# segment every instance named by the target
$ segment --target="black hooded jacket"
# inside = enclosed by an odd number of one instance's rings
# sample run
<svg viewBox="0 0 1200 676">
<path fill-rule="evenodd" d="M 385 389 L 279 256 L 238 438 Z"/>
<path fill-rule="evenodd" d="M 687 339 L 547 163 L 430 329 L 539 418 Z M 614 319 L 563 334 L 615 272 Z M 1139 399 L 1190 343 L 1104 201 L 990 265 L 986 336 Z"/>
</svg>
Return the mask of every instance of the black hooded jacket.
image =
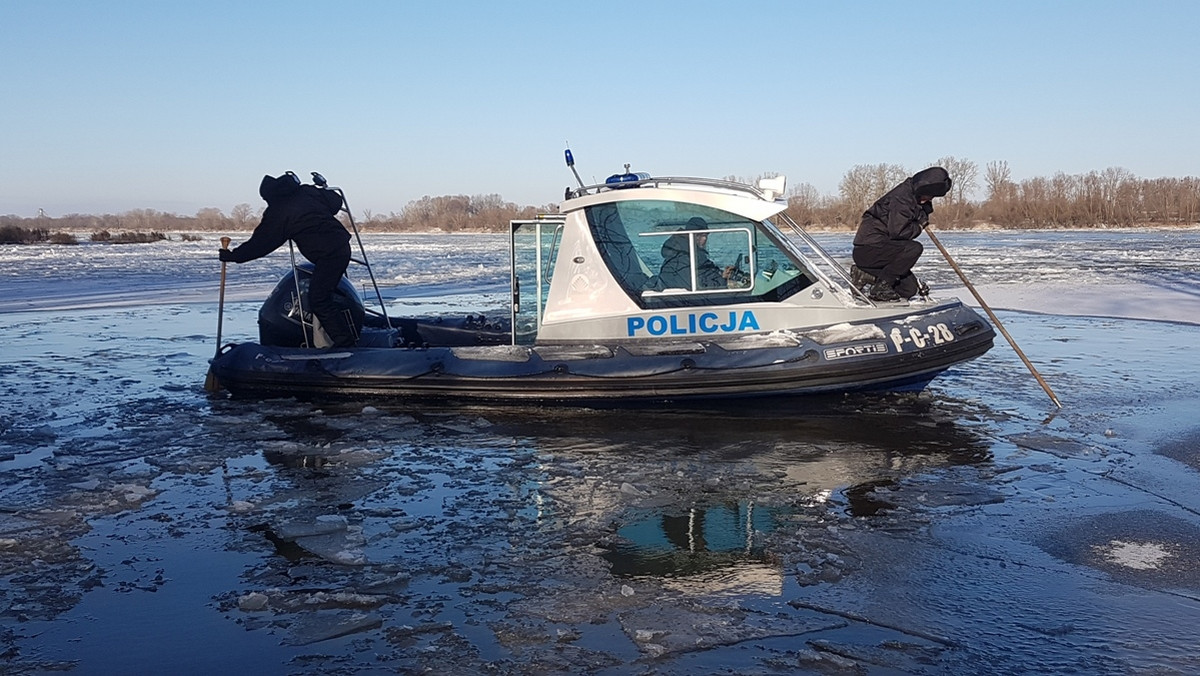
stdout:
<svg viewBox="0 0 1200 676">
<path fill-rule="evenodd" d="M 890 240 L 912 240 L 917 238 L 928 223 L 928 218 L 934 209 L 929 201 L 921 205 L 918 198 L 922 196 L 941 197 L 949 192 L 952 181 L 947 171 L 941 167 L 932 167 L 921 171 L 902 182 L 876 201 L 864 214 L 853 242 L 856 246 L 880 244 Z"/>
<path fill-rule="evenodd" d="M 260 195 L 268 204 L 260 223 L 247 241 L 232 250 L 229 255 L 230 260 L 241 263 L 266 256 L 281 246 L 289 239 L 293 240 L 303 256 L 313 262 L 326 258 L 348 254 L 350 234 L 335 217 L 343 204 L 338 192 L 309 185 L 301 185 L 293 175 L 286 174 L 276 178 L 265 175 L 260 185 Z"/>
<path fill-rule="evenodd" d="M 691 263 L 688 236 L 684 234 L 677 234 L 669 237 L 660 249 L 664 260 L 660 270 L 659 276 L 666 288 L 691 288 Z M 700 288 L 725 288 L 726 282 L 721 271 L 709 257 L 705 249 L 697 245 L 695 248 L 697 257 L 697 281 Z"/>
</svg>

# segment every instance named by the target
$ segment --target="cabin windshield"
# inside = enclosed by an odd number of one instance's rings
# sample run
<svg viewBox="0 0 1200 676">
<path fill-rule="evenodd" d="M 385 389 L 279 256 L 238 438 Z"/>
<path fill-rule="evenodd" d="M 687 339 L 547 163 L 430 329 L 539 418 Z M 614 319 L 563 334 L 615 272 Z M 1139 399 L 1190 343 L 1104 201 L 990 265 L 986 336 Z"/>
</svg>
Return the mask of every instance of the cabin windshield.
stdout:
<svg viewBox="0 0 1200 676">
<path fill-rule="evenodd" d="M 621 287 L 643 308 L 745 303 L 785 298 L 812 284 L 816 278 L 779 240 L 779 233 L 774 227 L 725 211 L 691 203 L 659 200 L 631 200 L 597 205 L 586 209 L 587 221 L 603 258 Z"/>
</svg>

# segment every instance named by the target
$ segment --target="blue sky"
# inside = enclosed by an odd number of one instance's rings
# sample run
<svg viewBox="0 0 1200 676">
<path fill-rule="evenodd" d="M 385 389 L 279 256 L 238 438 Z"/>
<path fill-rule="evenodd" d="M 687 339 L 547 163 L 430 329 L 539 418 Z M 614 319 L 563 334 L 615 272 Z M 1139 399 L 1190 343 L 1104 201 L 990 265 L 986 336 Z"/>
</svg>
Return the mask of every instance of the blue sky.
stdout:
<svg viewBox="0 0 1200 676">
<path fill-rule="evenodd" d="M 923 2 L 538 1 L 224 2 L 0 0 L 0 84 L 0 214 L 114 213 L 143 208 L 189 215 L 204 207 L 262 206 L 256 189 L 263 174 L 320 171 L 345 190 L 355 214 L 396 212 L 422 195 L 495 194 L 523 205 L 553 204 L 574 181 L 561 156 L 568 141 L 586 182 L 630 168 L 661 175 L 750 177 L 774 171 L 833 195 L 844 172 L 859 164 L 897 163 L 915 171 L 946 155 L 977 162 L 1007 161 L 1016 179 L 1121 167 L 1143 178 L 1196 175 L 1200 156 L 1199 1 Z"/>
</svg>

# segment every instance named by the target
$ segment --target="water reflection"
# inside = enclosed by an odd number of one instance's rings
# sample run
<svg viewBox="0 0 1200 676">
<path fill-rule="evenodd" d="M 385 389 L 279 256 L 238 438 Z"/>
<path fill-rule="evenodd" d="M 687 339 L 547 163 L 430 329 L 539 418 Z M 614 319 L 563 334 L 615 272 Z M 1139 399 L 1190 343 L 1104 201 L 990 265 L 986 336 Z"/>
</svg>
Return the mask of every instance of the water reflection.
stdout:
<svg viewBox="0 0 1200 676">
<path fill-rule="evenodd" d="M 519 436 L 542 452 L 555 452 L 601 448 L 613 453 L 627 453 L 634 459 L 647 453 L 670 456 L 697 456 L 720 460 L 752 459 L 782 454 L 796 460 L 826 455 L 835 450 L 876 451 L 894 455 L 899 463 L 925 455 L 937 456 L 950 464 L 969 464 L 989 460 L 990 444 L 969 420 L 976 414 L 955 401 L 934 402 L 927 394 L 863 394 L 831 397 L 811 397 L 715 404 L 678 409 L 662 406 L 610 410 L 513 407 L 453 409 L 459 415 L 469 411 L 490 421 L 492 433 Z"/>
<path fill-rule="evenodd" d="M 795 661 L 812 629 L 807 614 L 780 612 L 780 584 L 795 608 L 822 606 L 894 626 L 950 633 L 967 650 L 936 656 L 912 646 L 921 633 L 863 633 L 862 622 L 836 636 L 846 646 L 859 636 L 885 660 L 877 673 L 969 673 L 981 663 L 1007 673 L 1059 671 L 1197 673 L 1195 595 L 1194 471 L 1196 466 L 1194 326 L 1011 314 L 1004 319 L 1073 400 L 1047 431 L 1037 427 L 1045 401 L 1010 351 L 998 349 L 935 382 L 934 397 L 853 395 L 680 411 L 665 406 L 628 411 L 340 406 L 211 400 L 200 390 L 217 315 L 212 303 L 59 313 L 23 313 L 6 348 L 0 384 L 7 393 L 0 442 L 4 463 L 3 598 L 9 623 L 0 645 L 12 672 L 157 673 L 182 663 L 265 673 L 324 671 L 467 673 L 747 673 L 840 673 L 869 666 Z M 951 247 L 977 283 L 1008 284 L 1029 267 L 996 252 L 1050 252 L 1038 275 L 1086 283 L 1096 261 L 1137 254 L 1168 284 L 1197 259 L 1196 231 L 1149 246 L 1124 236 L 1058 233 L 1027 248 L 994 241 L 1022 234 L 967 234 Z M 160 249 L 149 279 L 116 264 L 99 273 L 123 300 L 161 301 L 157 278 L 186 269 L 201 245 Z M 1005 454 L 1005 468 L 988 468 L 993 439 L 1005 450 L 1013 432 L 1054 432 L 1080 445 L 1101 441 L 1100 455 Z M 58 270 L 53 281 L 20 265 L 12 284 L 34 281 L 14 302 L 80 306 L 89 296 Z M 236 339 L 254 338 L 254 313 L 278 273 L 267 265 L 257 290 L 231 282 L 225 329 Z M 389 278 L 488 276 L 473 253 L 430 268 L 403 242 Z M 1158 569 L 1134 568 L 1114 558 L 1122 543 L 1171 552 Z M 393 287 L 395 315 L 458 308 Z M 329 640 L 307 648 L 288 647 L 310 636 L 308 619 L 329 619 Z M 955 513 L 937 506 L 983 504 L 991 491 L 1006 507 Z M 212 268 L 193 266 L 193 283 L 213 291 Z M 339 612 L 360 619 L 361 633 L 346 635 Z M 1045 554 L 1022 539 L 1042 527 Z M 95 287 L 94 255 L 77 258 Z M 700 597 L 732 594 L 740 602 L 703 604 Z M 908 534 L 941 523 L 937 539 Z M 689 654 L 698 643 L 731 648 Z M 666 563 L 629 574 L 654 556 Z M 463 295 L 461 309 L 489 307 Z M 958 284 L 947 270 L 941 286 Z"/>
<path fill-rule="evenodd" d="M 225 434 L 231 444 L 257 451 L 235 460 L 225 481 L 231 525 L 245 534 L 239 545 L 267 555 L 248 561 L 241 585 L 220 597 L 234 618 L 263 596 L 274 611 L 270 626 L 299 636 L 307 620 L 299 601 L 319 587 L 342 613 L 355 613 L 368 594 L 386 624 L 451 623 L 457 627 L 490 626 L 503 638 L 532 621 L 588 626 L 586 618 L 620 615 L 626 623 L 653 609 L 683 647 L 692 621 L 669 599 L 773 602 L 798 585 L 836 582 L 858 565 L 835 531 L 855 519 L 886 517 L 891 507 L 880 493 L 915 477 L 990 461 L 990 443 L 965 404 L 925 395 L 856 395 L 783 402 L 760 401 L 682 409 L 661 406 L 611 410 L 517 407 L 330 404 L 217 402 L 217 418 L 238 416 Z M 724 633 L 715 627 L 704 634 L 706 642 Z M 493 639 L 474 637 L 484 647 Z"/>
<path fill-rule="evenodd" d="M 751 595 L 777 597 L 783 593 L 784 571 L 778 558 L 767 551 L 764 538 L 772 533 L 779 522 L 775 517 L 776 510 L 745 500 L 732 503 L 690 508 L 685 512 L 633 510 L 617 530 L 615 541 L 599 543 L 607 549 L 601 556 L 609 564 L 611 574 L 622 579 L 657 578 L 664 589 L 688 595 L 711 596 Z"/>
<path fill-rule="evenodd" d="M 616 411 L 531 409 L 472 410 L 490 423 L 486 433 L 534 451 L 541 458 L 536 496 L 543 517 L 552 512 L 605 525 L 597 543 L 612 575 L 623 579 L 658 578 L 664 587 L 693 594 L 781 594 L 783 573 L 779 557 L 768 545 L 779 530 L 837 509 L 851 519 L 885 516 L 894 506 L 878 493 L 913 475 L 991 461 L 991 441 L 964 420 L 954 401 L 933 406 L 924 395 L 859 395 L 782 402 L 711 406 L 703 410 L 633 409 Z"/>
<path fill-rule="evenodd" d="M 897 483 L 894 479 L 880 479 L 861 482 L 842 490 L 847 500 L 848 506 L 846 511 L 850 515 L 856 517 L 868 517 L 881 515 L 894 508 L 896 505 L 879 497 L 875 492 L 878 489 L 891 487 Z"/>
<path fill-rule="evenodd" d="M 611 573 L 620 577 L 636 577 L 646 575 L 665 577 L 688 576 L 721 567 L 737 566 L 741 562 L 766 562 L 760 535 L 774 531 L 775 521 L 769 508 L 757 508 L 751 500 L 732 503 L 690 508 L 683 512 L 671 510 L 634 510 L 616 532 L 617 540 L 602 557 L 611 564 Z"/>
</svg>

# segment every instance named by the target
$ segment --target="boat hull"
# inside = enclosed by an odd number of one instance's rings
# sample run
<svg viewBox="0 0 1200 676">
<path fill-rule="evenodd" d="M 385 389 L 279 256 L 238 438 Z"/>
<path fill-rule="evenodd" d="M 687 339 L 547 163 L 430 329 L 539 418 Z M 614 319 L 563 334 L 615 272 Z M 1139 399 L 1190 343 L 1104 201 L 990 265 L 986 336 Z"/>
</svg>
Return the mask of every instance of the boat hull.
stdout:
<svg viewBox="0 0 1200 676">
<path fill-rule="evenodd" d="M 907 308 L 903 315 L 805 332 L 783 331 L 716 341 L 662 340 L 604 345 L 565 345 L 398 348 L 358 348 L 330 351 L 245 344 L 228 347 L 213 360 L 212 370 L 222 386 L 238 397 L 364 398 L 437 399 L 584 404 L 801 395 L 860 390 L 919 390 L 945 369 L 984 354 L 993 344 L 994 330 L 972 310 L 954 301 L 928 310 Z"/>
</svg>

